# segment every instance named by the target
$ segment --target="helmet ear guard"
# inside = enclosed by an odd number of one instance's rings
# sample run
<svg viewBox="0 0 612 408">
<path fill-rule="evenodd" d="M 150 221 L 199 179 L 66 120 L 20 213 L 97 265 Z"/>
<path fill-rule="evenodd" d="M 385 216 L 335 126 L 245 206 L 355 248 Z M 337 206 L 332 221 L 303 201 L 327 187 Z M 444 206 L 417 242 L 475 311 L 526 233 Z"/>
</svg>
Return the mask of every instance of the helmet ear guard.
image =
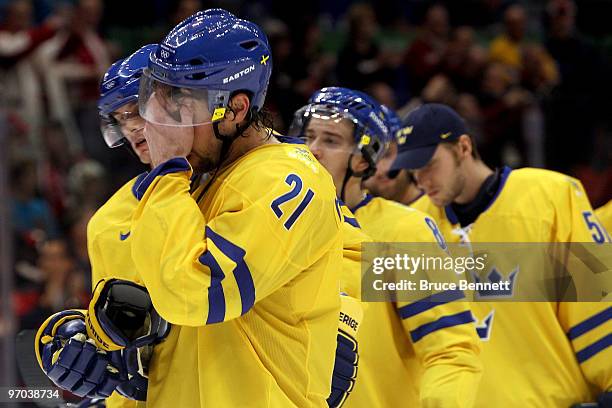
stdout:
<svg viewBox="0 0 612 408">
<path fill-rule="evenodd" d="M 361 138 L 357 146 L 357 148 L 360 152 L 369 165 L 368 169 L 367 169 L 359 174 L 355 173 L 353 174 L 357 176 L 361 176 L 363 180 L 365 180 L 375 174 L 376 170 L 376 166 L 377 158 L 381 156 L 385 149 L 381 142 L 377 139 L 373 140 L 370 136 L 366 134 L 362 134 Z"/>
</svg>

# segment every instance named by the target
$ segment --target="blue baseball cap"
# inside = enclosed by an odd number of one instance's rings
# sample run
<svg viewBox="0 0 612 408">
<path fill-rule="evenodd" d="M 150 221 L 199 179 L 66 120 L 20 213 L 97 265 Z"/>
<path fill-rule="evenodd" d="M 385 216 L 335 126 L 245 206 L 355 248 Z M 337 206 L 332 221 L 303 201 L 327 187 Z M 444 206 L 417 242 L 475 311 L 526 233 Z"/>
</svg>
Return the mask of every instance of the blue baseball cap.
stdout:
<svg viewBox="0 0 612 408">
<path fill-rule="evenodd" d="M 439 143 L 456 140 L 462 135 L 468 133 L 464 120 L 452 108 L 441 104 L 432 103 L 422 105 L 408 114 L 402 123 L 402 127 L 396 134 L 396 139 L 398 146 L 398 154 L 391 166 L 390 171 L 405 169 L 418 169 L 425 166 L 431 159 Z"/>
</svg>

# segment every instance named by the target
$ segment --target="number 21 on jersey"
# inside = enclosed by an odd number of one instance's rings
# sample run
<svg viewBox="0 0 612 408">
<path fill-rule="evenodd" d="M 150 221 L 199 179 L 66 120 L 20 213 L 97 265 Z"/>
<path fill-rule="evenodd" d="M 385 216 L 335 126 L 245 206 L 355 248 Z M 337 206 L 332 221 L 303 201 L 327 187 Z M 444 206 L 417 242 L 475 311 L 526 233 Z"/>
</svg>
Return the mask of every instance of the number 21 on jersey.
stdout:
<svg viewBox="0 0 612 408">
<path fill-rule="evenodd" d="M 294 200 L 301 200 L 293 212 L 290 213 L 283 225 L 288 230 L 290 230 L 297 220 L 308 206 L 315 194 L 309 187 L 304 194 L 301 194 L 303 189 L 303 183 L 301 179 L 298 175 L 291 173 L 285 179 L 285 183 L 291 187 L 292 187 L 289 191 L 273 200 L 270 206 L 275 214 L 280 220 L 284 213 L 281 207 L 284 203 Z"/>
</svg>

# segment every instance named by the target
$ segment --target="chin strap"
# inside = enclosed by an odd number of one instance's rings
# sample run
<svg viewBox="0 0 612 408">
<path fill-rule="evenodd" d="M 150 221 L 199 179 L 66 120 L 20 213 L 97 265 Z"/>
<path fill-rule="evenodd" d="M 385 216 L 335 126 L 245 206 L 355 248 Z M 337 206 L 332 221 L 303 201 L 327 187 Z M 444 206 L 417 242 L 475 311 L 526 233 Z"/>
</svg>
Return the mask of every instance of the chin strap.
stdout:
<svg viewBox="0 0 612 408">
<path fill-rule="evenodd" d="M 362 172 L 355 172 L 352 168 L 351 163 L 354 153 L 351 153 L 348 158 L 345 175 L 342 184 L 340 194 L 340 199 L 344 202 L 346 202 L 345 197 L 345 191 L 346 185 L 351 176 L 362 178 L 362 182 L 373 175 L 376 171 L 376 165 L 372 159 L 365 153 L 361 153 L 367 161 L 369 165 L 367 169 Z"/>
<path fill-rule="evenodd" d="M 356 175 L 352 170 L 351 161 L 355 153 L 351 153 L 348 158 L 345 174 L 341 187 L 340 198 L 344 203 L 345 201 L 345 191 L 346 185 L 351 176 Z"/>
<path fill-rule="evenodd" d="M 238 124 L 235 125 L 235 131 L 229 135 L 224 135 L 220 132 L 219 125 L 225 115 L 226 109 L 232 110 L 229 108 L 216 108 L 213 114 L 213 121 L 212 126 L 215 137 L 222 142 L 218 163 L 206 185 L 198 196 L 196 202 L 199 203 L 202 198 L 212 184 L 221 166 L 228 156 L 232 143 L 238 138 L 244 134 L 251 124 L 253 119 L 253 111 L 249 110 L 247 117 L 242 125 Z"/>
</svg>

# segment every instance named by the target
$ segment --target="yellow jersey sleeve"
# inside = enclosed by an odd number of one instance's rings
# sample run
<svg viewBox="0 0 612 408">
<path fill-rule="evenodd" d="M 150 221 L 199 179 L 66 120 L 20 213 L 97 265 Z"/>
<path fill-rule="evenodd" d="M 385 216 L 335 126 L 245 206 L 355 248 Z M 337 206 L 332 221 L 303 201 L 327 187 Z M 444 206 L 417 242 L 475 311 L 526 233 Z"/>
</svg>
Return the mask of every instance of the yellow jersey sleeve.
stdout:
<svg viewBox="0 0 612 408">
<path fill-rule="evenodd" d="M 550 242 L 595 242 L 599 244 L 612 242 L 609 234 L 599 221 L 592 208 L 587 195 L 580 181 L 569 176 L 559 175 L 559 177 L 551 178 L 549 185 L 549 199 L 554 207 L 555 211 L 554 224 L 552 230 L 553 236 Z"/>
<path fill-rule="evenodd" d="M 611 234 L 612 228 L 612 199 L 608 203 L 596 209 L 595 210 L 595 214 L 597 218 L 609 234 Z"/>
<path fill-rule="evenodd" d="M 129 238 L 132 215 L 138 204 L 136 193 L 136 187 L 146 176 L 145 172 L 125 184 L 106 201 L 96 212 L 90 220 L 87 226 L 87 244 L 92 273 L 92 287 L 100 280 L 111 276 L 138 282 L 139 280 L 131 259 L 131 255 Z"/>
<path fill-rule="evenodd" d="M 450 290 L 434 294 L 414 302 L 398 302 L 394 305 L 404 330 L 411 342 L 424 370 L 420 385 L 420 401 L 423 407 L 472 407 L 482 372 L 482 365 L 479 357 L 481 345 L 477 335 L 471 310 L 463 292 L 459 290 Z M 436 243 L 442 257 L 448 250 L 445 239 L 434 220 L 423 212 L 379 198 L 375 198 L 356 212 L 357 217 L 365 231 L 377 242 L 393 242 Z"/>
<path fill-rule="evenodd" d="M 173 159 L 155 168 L 140 185 L 141 199 L 133 217 L 132 238 L 132 256 L 137 269 L 150 293 L 155 308 L 168 322 L 186 326 L 199 326 L 227 321 L 245 314 L 258 302 L 305 271 L 326 253 L 341 243 L 339 211 L 336 204 L 323 189 L 327 186 L 316 185 L 316 178 L 280 163 L 271 163 L 257 168 L 257 186 L 249 178 L 250 168 L 225 181 L 211 217 L 206 219 L 195 200 L 189 195 L 189 184 L 192 171 L 186 159 Z"/>
<path fill-rule="evenodd" d="M 571 344 L 580 367 L 588 381 L 597 386 L 600 391 L 612 390 L 612 339 L 612 304 L 605 302 L 560 302 L 558 308 L 558 314 L 559 320 Z M 598 244 L 611 246 L 610 236 L 594 213 L 582 184 L 576 179 L 564 176 L 565 188 L 555 188 L 558 195 L 554 200 L 557 217 L 554 227 L 556 242 L 594 242 Z"/>
<path fill-rule="evenodd" d="M 577 360 L 586 379 L 597 387 L 601 392 L 612 390 L 612 351 L 612 304 L 605 302 L 560 302 L 558 306 L 558 317 L 564 331 L 569 339 Z"/>
<path fill-rule="evenodd" d="M 341 292 L 345 293 L 354 298 L 361 299 L 361 271 L 362 243 L 372 241 L 362 230 L 361 227 L 355 217 L 350 211 L 347 206 L 341 203 L 340 207 L 343 221 L 342 225 L 343 243 L 343 264 L 340 278 Z"/>
<path fill-rule="evenodd" d="M 480 350 L 480 343 L 473 323 L 474 319 L 463 291 L 457 289 L 437 293 L 415 302 L 398 302 L 397 307 L 403 326 L 411 340 L 425 370 L 421 382 L 421 401 L 424 407 L 473 407 L 482 371 L 482 365 L 478 357 Z M 447 249 L 444 238 L 434 220 L 422 213 L 417 214 L 410 226 L 412 242 L 436 242 L 440 248 L 440 255 L 445 257 Z"/>
</svg>

